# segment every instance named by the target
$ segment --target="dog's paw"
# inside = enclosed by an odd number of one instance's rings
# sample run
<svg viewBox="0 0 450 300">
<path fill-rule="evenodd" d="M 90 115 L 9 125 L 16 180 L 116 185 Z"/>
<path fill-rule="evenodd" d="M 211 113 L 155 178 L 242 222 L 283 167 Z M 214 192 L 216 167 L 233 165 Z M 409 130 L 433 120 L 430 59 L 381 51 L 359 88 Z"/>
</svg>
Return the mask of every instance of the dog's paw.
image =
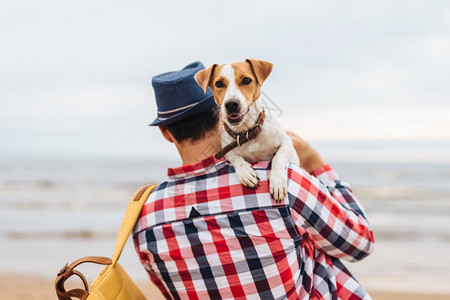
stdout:
<svg viewBox="0 0 450 300">
<path fill-rule="evenodd" d="M 236 176 L 242 185 L 243 185 L 250 188 L 255 188 L 259 186 L 257 173 L 254 171 L 250 164 L 246 163 L 245 163 L 236 168 L 235 167 L 236 172 Z"/>
<path fill-rule="evenodd" d="M 287 181 L 286 174 L 282 173 L 276 174 L 276 173 L 272 171 L 269 178 L 270 186 L 269 184 L 270 190 L 270 192 L 272 196 L 276 201 L 277 203 L 281 203 L 283 199 L 287 196 Z"/>
</svg>

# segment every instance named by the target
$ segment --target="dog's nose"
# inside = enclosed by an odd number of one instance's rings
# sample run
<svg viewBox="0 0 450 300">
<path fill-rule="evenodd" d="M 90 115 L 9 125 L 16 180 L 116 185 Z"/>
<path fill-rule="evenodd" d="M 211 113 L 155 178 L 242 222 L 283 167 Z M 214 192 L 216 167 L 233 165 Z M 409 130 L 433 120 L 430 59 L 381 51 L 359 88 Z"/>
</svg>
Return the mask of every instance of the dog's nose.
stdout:
<svg viewBox="0 0 450 300">
<path fill-rule="evenodd" d="M 237 101 L 233 100 L 229 100 L 225 105 L 226 110 L 230 113 L 234 113 L 238 112 L 239 108 L 239 103 Z"/>
</svg>

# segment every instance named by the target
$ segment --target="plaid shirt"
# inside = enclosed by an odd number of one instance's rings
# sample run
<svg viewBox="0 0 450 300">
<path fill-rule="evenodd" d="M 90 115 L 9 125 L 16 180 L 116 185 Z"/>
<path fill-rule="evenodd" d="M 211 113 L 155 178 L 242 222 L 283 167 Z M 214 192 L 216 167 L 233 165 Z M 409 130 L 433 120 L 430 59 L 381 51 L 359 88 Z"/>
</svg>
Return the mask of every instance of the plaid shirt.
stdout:
<svg viewBox="0 0 450 300">
<path fill-rule="evenodd" d="M 278 204 L 270 197 L 268 177 L 271 163 L 263 162 L 252 165 L 260 179 L 260 186 L 256 189 L 244 188 L 236 178 L 234 168 L 226 161 L 211 157 L 195 164 L 169 169 L 167 181 L 159 185 L 151 194 L 144 207 L 133 231 L 135 246 L 141 261 L 151 279 L 167 298 L 182 299 L 242 299 L 246 298 L 277 299 L 370 299 L 368 294 L 343 265 L 339 259 L 354 261 L 360 260 L 372 252 L 374 240 L 373 233 L 361 206 L 353 195 L 348 185 L 340 181 L 330 166 L 326 165 L 311 173 L 317 177 L 290 163 L 287 168 L 288 184 L 288 195 L 282 204 Z"/>
</svg>

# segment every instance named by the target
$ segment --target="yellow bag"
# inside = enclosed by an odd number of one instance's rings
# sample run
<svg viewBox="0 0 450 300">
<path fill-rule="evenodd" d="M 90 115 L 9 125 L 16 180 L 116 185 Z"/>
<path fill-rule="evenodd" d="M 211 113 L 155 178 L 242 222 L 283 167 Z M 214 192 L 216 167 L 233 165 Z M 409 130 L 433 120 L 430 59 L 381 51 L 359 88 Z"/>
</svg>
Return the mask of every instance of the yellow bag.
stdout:
<svg viewBox="0 0 450 300">
<path fill-rule="evenodd" d="M 141 188 L 135 193 L 128 206 L 120 228 L 118 234 L 112 259 L 105 257 L 85 257 L 77 260 L 70 264 L 66 264 L 58 274 L 55 283 L 56 292 L 59 300 L 69 300 L 73 297 L 83 300 L 108 300 L 112 299 L 125 300 L 142 300 L 146 298 L 122 267 L 117 262 L 138 217 L 143 206 L 149 195 L 156 185 L 149 185 Z M 84 276 L 78 271 L 73 269 L 77 266 L 86 262 L 96 263 L 98 264 L 107 265 L 99 274 L 92 284 L 90 290 Z M 65 281 L 73 275 L 77 275 L 83 281 L 84 289 L 74 289 L 66 291 L 64 287 Z"/>
</svg>

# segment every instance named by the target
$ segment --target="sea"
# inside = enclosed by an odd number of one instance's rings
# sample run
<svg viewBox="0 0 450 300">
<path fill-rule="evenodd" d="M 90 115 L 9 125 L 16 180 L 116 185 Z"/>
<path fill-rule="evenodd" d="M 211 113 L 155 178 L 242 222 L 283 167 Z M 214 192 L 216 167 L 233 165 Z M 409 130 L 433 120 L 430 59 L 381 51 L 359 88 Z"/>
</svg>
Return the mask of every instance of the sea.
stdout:
<svg viewBox="0 0 450 300">
<path fill-rule="evenodd" d="M 177 161 L 154 159 L 4 159 L 0 161 L 0 273 L 23 273 L 53 278 L 64 265 L 84 256 L 112 256 L 116 234 L 129 199 L 140 186 L 152 183 L 159 183 L 165 179 L 167 167 L 180 165 Z M 356 196 L 364 206 L 369 220 L 374 229 L 376 242 L 374 252 L 363 261 L 345 264 L 366 289 L 418 292 L 450 293 L 450 164 L 374 162 L 346 162 L 341 160 L 331 163 L 342 179 L 350 183 Z M 148 277 L 138 260 L 130 239 L 119 261 L 135 281 L 147 281 Z M 82 265 L 81 270 L 91 281 L 102 267 Z"/>
</svg>

